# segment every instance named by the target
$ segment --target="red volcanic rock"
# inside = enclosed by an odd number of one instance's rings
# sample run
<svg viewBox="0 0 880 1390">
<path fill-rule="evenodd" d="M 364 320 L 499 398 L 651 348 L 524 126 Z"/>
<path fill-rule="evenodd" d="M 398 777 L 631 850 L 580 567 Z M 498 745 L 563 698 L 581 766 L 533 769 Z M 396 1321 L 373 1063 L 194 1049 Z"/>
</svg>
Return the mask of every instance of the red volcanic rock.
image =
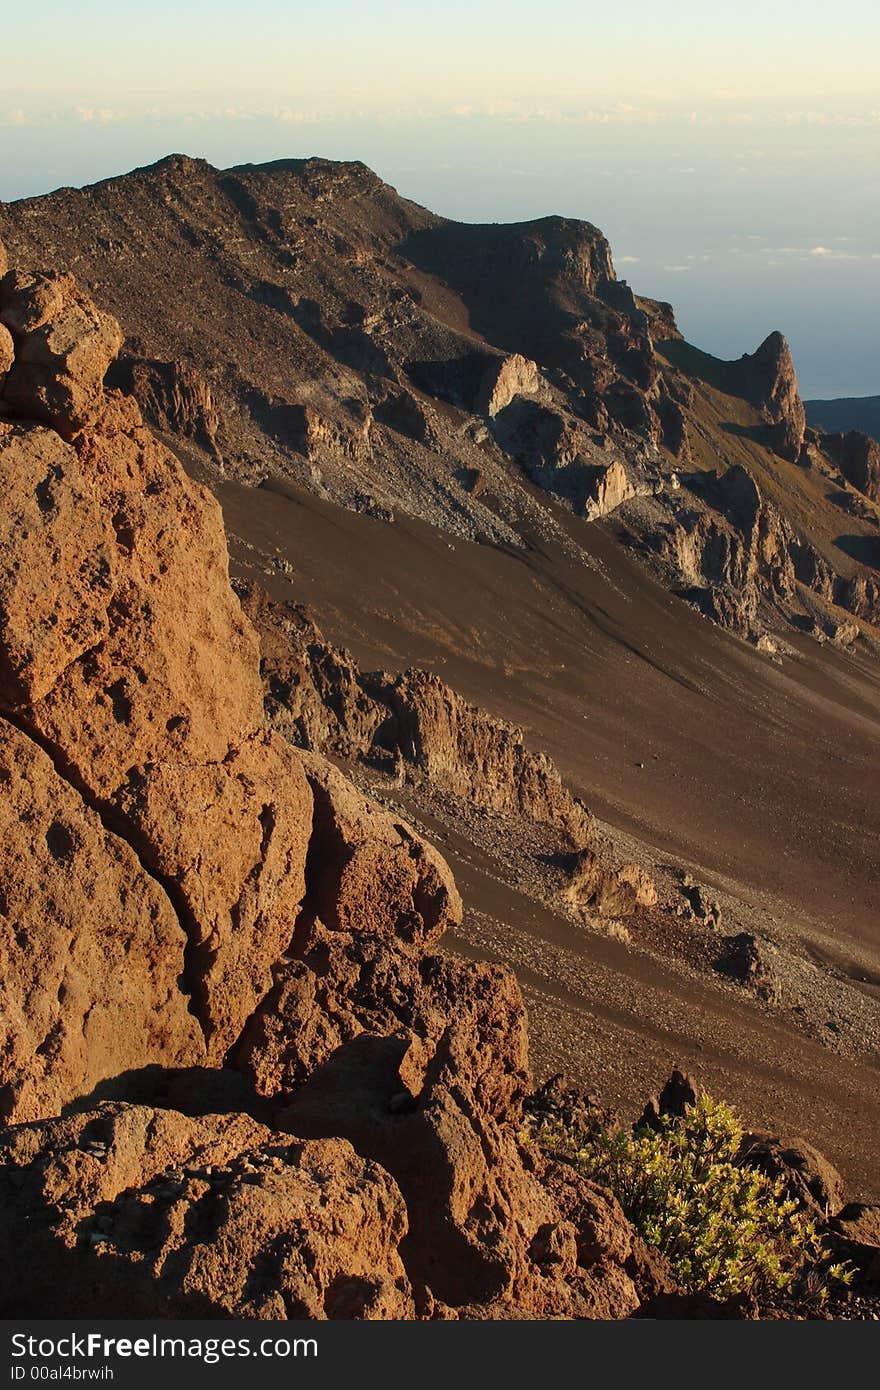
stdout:
<svg viewBox="0 0 880 1390">
<path fill-rule="evenodd" d="M 14 358 L 14 346 L 12 338 L 8 330 L 4 325 L 0 324 L 0 379 L 4 376 L 12 365 Z M 2 390 L 2 380 L 0 380 L 0 390 Z"/>
<path fill-rule="evenodd" d="M 15 360 L 3 384 L 2 397 L 5 409 L 23 418 L 44 421 L 66 436 L 90 422 L 101 404 L 104 373 L 122 345 L 123 337 L 115 319 L 99 311 L 79 289 L 71 275 L 41 275 L 14 271 L 5 275 L 0 286 L 0 319 L 15 340 Z"/>
<path fill-rule="evenodd" d="M 172 890 L 189 935 L 187 963 L 194 1008 L 202 1024 L 210 1058 L 221 1061 L 248 1018 L 272 984 L 272 967 L 287 950 L 305 891 L 305 866 L 312 825 L 312 797 L 298 758 L 283 742 L 261 731 L 250 736 L 220 762 L 199 766 L 173 758 L 133 768 L 115 800 L 129 835 L 147 866 Z"/>
<path fill-rule="evenodd" d="M 110 625 L 107 607 L 114 588 L 117 550 L 109 515 L 85 480 L 75 451 L 50 429 L 0 423 L 0 483 L 5 501 L 0 524 L 0 700 L 7 708 L 44 698 L 72 663 L 107 639 Z"/>
<path fill-rule="evenodd" d="M 178 981 L 183 971 L 186 937 L 165 892 L 143 869 L 128 844 L 111 833 L 52 764 L 48 756 L 18 730 L 0 718 L 0 978 L 4 990 L 0 1030 L 0 1112 L 6 1121 L 51 1115 L 75 1097 L 88 1093 L 101 1081 L 160 1059 L 173 1066 L 203 1058 L 202 1036 Z"/>
<path fill-rule="evenodd" d="M 255 639 L 229 586 L 225 539 L 219 507 L 207 491 L 188 479 L 175 458 L 148 434 L 132 401 L 111 397 L 94 428 L 76 438 L 81 475 L 115 532 L 114 583 L 92 593 L 92 605 L 109 625 L 107 639 L 66 668 L 65 677 L 34 703 L 28 717 L 40 736 L 58 748 L 95 795 L 110 800 L 124 783 L 130 767 L 173 756 L 192 765 L 218 761 L 262 724 Z"/>
<path fill-rule="evenodd" d="M 423 1311 L 435 1316 L 471 1316 L 477 1306 L 502 1316 L 614 1316 L 627 1315 L 639 1301 L 623 1263 L 629 1252 L 627 1222 L 616 1247 L 578 1264 L 578 1228 L 566 1219 L 542 1182 L 543 1162 L 537 1152 L 520 1150 L 513 1125 L 529 1083 L 525 1017 L 519 991 L 509 970 L 427 956 L 418 961 L 400 944 L 318 932 L 301 960 L 292 965 L 245 1041 L 242 1059 L 264 1092 L 274 1085 L 291 1088 L 290 1103 L 278 1118 L 292 1132 L 314 1136 L 341 1134 L 393 1175 L 407 1203 L 411 1229 L 401 1249 Z"/>
<path fill-rule="evenodd" d="M 782 1180 L 788 1195 L 807 1208 L 812 1208 L 823 1215 L 832 1215 L 840 1210 L 844 1196 L 844 1185 L 840 1174 L 827 1158 L 803 1139 L 790 1139 L 760 1132 L 744 1135 L 741 1148 L 741 1161 L 761 1171 L 774 1180 Z"/>
<path fill-rule="evenodd" d="M 391 935 L 425 947 L 461 920 L 461 901 L 450 871 L 441 856 L 402 821 L 385 813 L 358 793 L 330 763 L 303 752 L 300 757 L 315 799 L 312 861 L 310 865 L 310 905 L 326 927 L 344 931 L 366 931 Z"/>
<path fill-rule="evenodd" d="M 0 1138 L 0 1306 L 2 1314 L 163 1318 L 231 1316 L 245 1318 L 404 1318 L 413 1316 L 412 1292 L 397 1248 L 408 1227 L 403 1199 L 389 1175 L 339 1139 L 304 1143 L 273 1131 L 242 1114 L 190 1118 L 172 1111 L 106 1104 L 72 1117 L 10 1130 Z"/>
<path fill-rule="evenodd" d="M 530 1085 L 525 1009 L 513 974 L 497 966 L 467 964 L 428 951 L 461 917 L 461 900 L 444 859 L 404 822 L 364 799 L 333 766 L 264 730 L 256 639 L 230 587 L 220 509 L 144 427 L 135 402 L 101 392 L 100 379 L 119 334 L 65 276 L 5 276 L 2 305 L 16 354 L 5 388 L 0 460 L 7 500 L 0 526 L 0 768 L 5 852 L 0 947 L 9 1003 L 0 1016 L 0 1095 L 6 1117 L 21 1122 L 0 1140 L 0 1288 L 4 1311 L 185 1317 L 625 1316 L 637 1306 L 628 1227 L 612 1204 L 559 1202 L 543 1181 L 544 1159 L 517 1139 L 521 1103 Z M 506 797 L 524 770 L 530 806 L 564 819 L 574 805 L 548 766 L 524 753 L 516 732 L 480 722 L 450 691 L 414 677 L 398 715 L 433 767 L 461 769 L 474 748 Z M 92 1092 L 133 1094 L 149 1075 L 208 1061 L 202 1109 L 224 1094 L 219 1067 L 235 1067 L 252 1105 L 275 1109 L 278 1134 L 241 1115 L 187 1117 L 115 1104 L 65 1120 L 42 1120 Z M 165 1098 L 198 1096 L 198 1081 L 171 1077 Z"/>
</svg>

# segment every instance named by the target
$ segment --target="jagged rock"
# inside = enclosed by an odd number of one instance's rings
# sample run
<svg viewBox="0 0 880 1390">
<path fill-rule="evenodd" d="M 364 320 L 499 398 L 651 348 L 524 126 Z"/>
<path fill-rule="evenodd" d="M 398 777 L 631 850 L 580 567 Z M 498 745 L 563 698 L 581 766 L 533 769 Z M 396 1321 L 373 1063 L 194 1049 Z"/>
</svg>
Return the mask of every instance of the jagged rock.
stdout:
<svg viewBox="0 0 880 1390">
<path fill-rule="evenodd" d="M 116 542 L 110 519 L 84 478 L 75 451 L 50 429 L 0 423 L 0 478 L 5 504 L 0 522 L 0 699 L 7 708 L 43 698 L 71 664 L 108 638 L 110 624 L 107 609 L 116 578 Z"/>
<path fill-rule="evenodd" d="M 719 928 L 722 917 L 722 910 L 718 901 L 710 897 L 705 887 L 694 882 L 686 875 L 681 886 L 686 905 L 685 913 L 691 920 L 714 930 Z"/>
<path fill-rule="evenodd" d="M 848 1202 L 825 1227 L 827 1239 L 836 1259 L 845 1261 L 854 1271 L 858 1286 L 880 1286 L 880 1205 Z"/>
<path fill-rule="evenodd" d="M 427 947 L 461 919 L 461 900 L 444 859 L 403 821 L 389 815 L 360 795 L 342 775 L 322 759 L 306 753 L 299 755 L 314 796 L 314 821 L 308 869 L 310 905 L 326 927 L 337 930 L 383 932 Z"/>
<path fill-rule="evenodd" d="M 14 360 L 14 345 L 11 335 L 6 327 L 0 322 L 0 378 L 4 377 L 11 367 Z M 2 396 L 3 381 L 0 379 L 0 396 Z"/>
<path fill-rule="evenodd" d="M 379 688 L 394 717 L 393 730 L 385 724 L 375 742 L 389 745 L 428 774 L 432 783 L 492 810 L 518 813 L 536 821 L 560 825 L 576 835 L 587 828 L 587 817 L 565 787 L 548 757 L 527 750 L 522 730 L 490 716 L 468 702 L 430 672 L 410 671 Z"/>
<path fill-rule="evenodd" d="M 222 519 L 217 504 L 143 428 L 135 404 L 116 397 L 105 404 L 99 425 L 76 437 L 79 473 L 90 501 L 77 504 L 81 514 L 85 506 L 101 545 L 109 522 L 113 533 L 112 551 L 96 580 L 77 594 L 82 630 L 104 632 L 103 641 L 86 640 L 50 689 L 36 689 L 26 717 L 35 732 L 59 751 L 95 796 L 111 799 L 133 766 L 166 759 L 172 751 L 181 762 L 220 761 L 244 737 L 260 726 L 262 704 L 254 637 L 229 586 Z M 47 545 L 73 512 L 73 501 L 64 499 L 65 481 L 75 490 L 78 478 L 71 470 L 57 485 L 57 503 L 38 517 Z M 11 669 L 17 683 L 34 681 L 28 662 L 20 662 Z M 15 545 L 7 512 L 3 521 L 8 546 Z M 8 665 L 15 655 L 7 650 L 3 658 Z"/>
<path fill-rule="evenodd" d="M 302 605 L 276 602 L 258 584 L 235 581 L 245 611 L 259 634 L 265 710 L 268 723 L 298 747 L 351 759 L 370 753 L 377 731 L 389 713 L 364 687 L 362 674 L 349 653 L 329 644 Z"/>
<path fill-rule="evenodd" d="M 242 741 L 222 762 L 197 766 L 172 758 L 133 769 L 115 800 L 130 839 L 146 864 L 172 893 L 188 933 L 187 968 L 194 1006 L 204 1030 L 210 1059 L 221 1060 L 272 983 L 272 966 L 286 952 L 306 889 L 306 857 L 312 846 L 312 793 L 298 757 L 280 741 L 261 731 Z"/>
<path fill-rule="evenodd" d="M 320 459 L 327 453 L 360 459 L 371 451 L 372 411 L 361 403 L 352 401 L 344 414 L 337 421 L 323 415 L 311 405 L 293 405 L 285 407 L 285 432 L 295 447 L 309 460 Z"/>
<path fill-rule="evenodd" d="M 260 633 L 266 712 L 272 725 L 301 747 L 391 765 L 397 760 L 426 774 L 431 784 L 484 808 L 559 826 L 577 839 L 589 836 L 589 816 L 566 789 L 549 758 L 526 749 L 523 731 L 473 706 L 430 672 L 414 670 L 395 677 L 381 672 L 362 673 L 348 652 L 331 646 L 300 606 L 273 602 L 258 585 L 239 585 L 245 609 Z"/>
<path fill-rule="evenodd" d="M 219 418 L 210 383 L 187 361 L 163 362 L 123 354 L 111 367 L 107 374 L 106 384 L 119 389 L 136 399 L 145 417 L 153 427 L 195 441 L 211 453 L 219 456 L 217 437 Z"/>
<path fill-rule="evenodd" d="M 656 883 L 649 873 L 639 865 L 632 863 L 623 865 L 617 872 L 618 877 L 622 883 L 628 884 L 634 889 L 637 906 L 649 908 L 657 905 L 658 897 Z"/>
<path fill-rule="evenodd" d="M 835 601 L 850 612 L 877 625 L 880 621 L 880 581 L 869 576 L 859 575 L 849 581 L 835 581 Z"/>
<path fill-rule="evenodd" d="M 517 353 L 491 363 L 485 374 L 478 393 L 477 412 L 492 419 L 516 397 L 533 395 L 537 392 L 539 383 L 536 364 Z"/>
<path fill-rule="evenodd" d="M 524 1111 L 534 1125 L 539 1127 L 549 1122 L 552 1127 L 560 1126 L 573 1138 L 593 1136 L 598 1132 L 613 1129 L 617 1122 L 612 1112 L 599 1105 L 595 1098 L 584 1093 L 569 1085 L 563 1073 L 556 1073 L 540 1085 L 524 1102 Z"/>
<path fill-rule="evenodd" d="M 799 540 L 776 506 L 765 498 L 750 472 L 736 464 L 719 475 L 690 480 L 704 509 L 680 512 L 677 521 L 660 540 L 660 555 L 673 567 L 687 597 L 696 603 L 706 615 L 745 638 L 758 636 L 758 612 L 763 602 L 791 600 L 798 579 L 818 592 L 832 589 L 831 571 L 812 546 Z"/>
<path fill-rule="evenodd" d="M 860 629 L 859 624 L 851 620 L 840 620 L 834 617 L 829 617 L 825 624 L 826 635 L 838 646 L 847 647 L 851 646 L 860 636 Z"/>
<path fill-rule="evenodd" d="M 388 386 L 382 398 L 373 408 L 373 416 L 377 423 L 384 424 L 419 443 L 430 446 L 436 442 L 438 435 L 437 423 L 432 411 L 410 391 L 403 388 Z"/>
<path fill-rule="evenodd" d="M 585 514 L 589 520 L 596 520 L 613 511 L 625 501 L 634 495 L 635 491 L 620 460 L 615 460 L 607 468 L 598 470 L 592 495 L 587 498 L 585 504 Z"/>
<path fill-rule="evenodd" d="M 533 1316 L 622 1316 L 638 1306 L 633 1282 L 611 1254 L 582 1268 L 579 1263 L 576 1228 L 566 1219 L 542 1181 L 543 1165 L 537 1156 L 519 1150 L 509 1123 L 528 1084 L 521 1002 L 509 974 L 496 968 L 438 961 L 430 969 L 428 995 L 443 1002 L 444 1027 L 440 1035 L 380 1039 L 366 1032 L 335 1052 L 295 1093 L 284 1123 L 304 1135 L 348 1134 L 358 1151 L 375 1159 L 394 1176 L 406 1200 L 411 1229 L 401 1248 L 414 1287 L 426 1286 L 434 1300 L 463 1313 L 473 1305 L 518 1309 Z"/>
<path fill-rule="evenodd" d="M 102 400 L 102 383 L 108 366 L 122 345 L 122 335 L 115 320 L 98 310 L 79 290 L 72 275 L 39 275 L 8 271 L 0 284 L 0 321 L 12 334 L 16 356 L 3 384 L 2 401 L 6 411 L 19 417 L 46 422 L 66 438 L 91 421 Z"/>
<path fill-rule="evenodd" d="M 1 425 L 0 454 L 7 490 L 0 540 L 7 578 L 0 586 L 0 705 L 25 736 L 50 752 L 59 777 L 134 851 L 187 938 L 171 978 L 185 974 L 186 988 L 152 1041 L 153 1060 L 167 1064 L 187 1055 L 194 1027 L 186 1002 L 197 1015 L 213 1058 L 221 1059 L 272 984 L 272 968 L 288 948 L 306 890 L 306 860 L 313 832 L 313 795 L 296 753 L 261 728 L 262 703 L 254 637 L 229 586 L 224 536 L 218 506 L 144 429 L 134 401 L 112 397 L 94 402 L 94 419 L 67 444 L 41 426 Z M 447 869 L 416 835 L 376 814 L 351 790 L 336 797 L 341 815 L 313 886 L 328 919 L 350 921 L 376 913 L 376 884 L 386 886 L 385 912 L 394 930 L 437 932 L 461 909 Z M 72 301 L 88 326 L 94 315 L 71 281 L 47 279 L 27 293 L 41 295 L 39 323 Z M 54 1074 L 60 1105 L 71 1099 L 72 1067 L 58 1051 L 55 1072 L 48 1066 L 36 1113 L 45 1114 Z M 27 319 L 22 311 L 17 319 L 17 354 L 27 344 Z M 145 1049 L 132 1028 L 132 1049 L 141 1060 Z M 181 1012 L 185 1025 L 176 1039 L 172 1025 Z M 81 358 L 72 350 L 64 370 Z"/>
<path fill-rule="evenodd" d="M 425 953 L 460 918 L 461 902 L 443 859 L 402 822 L 367 802 L 332 766 L 262 730 L 254 642 L 229 588 L 218 512 L 143 429 L 135 404 L 109 397 L 66 448 L 8 425 L 11 500 L 6 527 L 15 526 L 17 489 L 40 494 L 50 458 L 48 504 L 27 520 L 44 544 L 77 557 L 87 549 L 76 525 L 91 526 L 109 555 L 96 580 L 81 559 L 76 588 L 59 584 L 74 615 L 32 650 L 23 636 L 22 589 L 6 592 L 3 654 L 10 747 L 7 841 L 33 871 L 4 898 L 5 971 L 24 1007 L 4 1013 L 5 1113 L 27 1119 L 102 1086 L 135 1087 L 144 1071 L 208 1059 L 235 1061 L 265 1099 L 285 1103 L 284 1129 L 322 1141 L 315 1145 L 250 1131 L 232 1145 L 228 1120 L 174 1121 L 184 1148 L 199 1143 L 198 1163 L 170 1173 L 151 1161 L 167 1121 L 114 1109 L 107 1136 L 104 1115 L 8 1130 L 4 1176 L 22 1211 L 33 1281 L 6 1294 L 13 1307 L 45 1306 L 47 1276 L 71 1291 L 69 1308 L 171 1316 L 205 1312 L 262 1316 L 407 1316 L 414 1282 L 422 1309 L 520 1309 L 551 1316 L 623 1315 L 638 1305 L 636 1288 L 620 1262 L 629 1230 L 613 1208 L 580 1260 L 576 1232 L 541 1181 L 541 1161 L 519 1148 L 515 1125 L 529 1081 L 524 1009 L 513 974 Z M 442 686 L 417 681 L 401 710 L 423 704 L 414 730 L 449 717 L 450 698 Z M 493 729 L 493 756 L 500 767 L 525 765 L 517 737 Z M 138 1129 L 135 1151 L 116 1164 L 116 1121 Z M 36 915 L 47 912 L 60 934 L 33 951 Z M 116 899 L 133 913 L 104 924 Z"/>
<path fill-rule="evenodd" d="M 821 435 L 821 446 L 832 458 L 847 481 L 874 502 L 880 502 L 880 443 L 862 432 L 854 430 L 844 433 Z"/>
<path fill-rule="evenodd" d="M 756 398 L 766 411 L 771 424 L 773 447 L 784 457 L 797 461 L 804 443 L 806 424 L 805 410 L 799 395 L 796 373 L 788 344 L 780 332 L 772 332 L 752 355 L 745 354 L 742 360 L 752 375 Z"/>
<path fill-rule="evenodd" d="M 413 1316 L 412 1292 L 397 1248 L 407 1229 L 406 1209 L 394 1181 L 376 1164 L 359 1158 L 343 1139 L 300 1142 L 241 1115 L 188 1117 L 172 1111 L 106 1104 L 68 1118 L 6 1130 L 0 1140 L 0 1310 L 7 1316 L 186 1318 L 191 1317 L 294 1318 L 404 1318 Z"/>
<path fill-rule="evenodd" d="M 563 865 L 569 874 L 565 894 L 567 900 L 580 911 L 594 912 L 601 917 L 616 919 L 629 916 L 639 907 L 651 907 L 657 903 L 656 886 L 648 873 L 637 865 L 629 863 L 615 870 L 607 861 L 607 857 L 597 845 L 590 845 L 566 857 Z"/>
</svg>

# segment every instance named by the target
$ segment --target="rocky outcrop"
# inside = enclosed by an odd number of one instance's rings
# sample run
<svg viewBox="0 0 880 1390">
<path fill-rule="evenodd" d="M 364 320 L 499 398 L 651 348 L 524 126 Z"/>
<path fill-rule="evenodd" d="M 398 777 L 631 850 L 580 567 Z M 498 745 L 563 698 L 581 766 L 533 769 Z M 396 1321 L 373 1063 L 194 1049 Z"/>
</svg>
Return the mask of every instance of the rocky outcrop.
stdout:
<svg viewBox="0 0 880 1390">
<path fill-rule="evenodd" d="M 12 271 L 5 274 L 0 292 L 0 319 L 14 342 L 14 357 L 2 386 L 2 402 L 7 410 L 23 418 L 43 421 L 64 437 L 90 422 L 101 404 L 103 375 L 124 341 L 118 326 L 110 316 L 101 312 L 80 292 L 72 276 L 59 274 L 43 275 Z"/>
<path fill-rule="evenodd" d="M 255 639 L 229 586 L 224 535 L 218 505 L 145 430 L 132 400 L 102 395 L 93 357 L 73 346 L 62 366 L 68 401 L 90 400 L 88 428 L 78 404 L 59 424 L 60 433 L 16 420 L 0 421 L 0 454 L 8 501 L 0 531 L 5 578 L 0 589 L 0 713 L 45 754 L 73 797 L 133 852 L 186 941 L 172 969 L 181 976 L 210 1057 L 220 1061 L 271 984 L 271 968 L 289 943 L 306 889 L 306 862 L 312 835 L 312 794 L 300 761 L 284 741 L 264 733 Z M 0 318 L 14 324 L 16 353 L 29 357 L 27 323 L 52 341 L 60 328 L 80 324 L 90 347 L 100 318 L 70 280 L 10 275 L 0 283 Z M 57 1106 L 79 1094 L 74 1062 L 45 1038 L 54 1059 Z M 22 1119 L 47 1113 L 52 1082 L 48 1075 L 36 1111 L 21 1101 L 9 1112 Z M 5 1049 L 19 1058 L 36 1024 L 19 1034 L 10 1014 Z M 177 1061 L 189 1045 L 191 1026 L 165 1055 L 158 1051 L 154 1060 Z M 76 855 L 58 856 L 59 872 L 76 882 Z M 5 393 L 6 413 L 33 408 Z M 20 1091 L 13 1060 L 3 1082 Z M 60 411 L 61 399 L 50 381 L 46 397 Z M 69 377 L 80 364 L 83 378 Z"/>
<path fill-rule="evenodd" d="M 0 528 L 5 577 L 0 592 L 0 817 L 5 834 L 0 899 L 0 966 L 6 998 L 0 1021 L 0 1132 L 0 1307 L 5 1314 L 338 1318 L 628 1316 L 641 1302 L 631 1266 L 632 1232 L 613 1200 L 568 1176 L 564 1182 L 519 1137 L 519 1113 L 530 1084 L 525 1009 L 510 971 L 447 958 L 436 944 L 461 918 L 461 902 L 444 859 L 405 823 L 363 798 L 332 765 L 264 728 L 255 636 L 230 586 L 219 508 L 144 427 L 135 402 L 101 390 L 107 348 L 119 335 L 68 278 L 6 275 L 0 284 L 0 320 L 12 325 L 15 358 L 3 389 L 0 452 L 8 501 Z M 548 766 L 525 752 L 518 731 L 494 725 L 430 677 L 380 681 L 383 724 L 397 729 L 391 745 L 453 782 L 477 758 L 493 797 L 563 822 L 578 810 Z M 53 346 L 55 377 L 30 378 L 31 335 Z M 359 702 L 353 673 L 350 704 L 370 729 L 372 694 Z M 314 699 L 327 670 L 315 663 Z"/>
<path fill-rule="evenodd" d="M 52 1115 L 64 1103 L 91 1092 L 100 1081 L 161 1059 L 170 1066 L 194 1063 L 204 1058 L 203 1038 L 180 983 L 187 941 L 182 926 L 163 887 L 146 872 L 125 840 L 111 833 L 33 740 L 0 718 L 0 831 L 3 845 L 0 878 L 0 977 L 4 994 L 0 1040 L 0 1118 L 5 1121 Z"/>
<path fill-rule="evenodd" d="M 663 564 L 671 568 L 679 591 L 715 621 L 745 637 L 757 637 L 762 629 L 762 615 L 772 611 L 801 612 L 797 591 L 800 584 L 828 604 L 850 602 L 850 597 L 816 549 L 798 536 L 778 507 L 764 496 L 753 476 L 743 467 L 736 464 L 720 474 L 691 476 L 686 480 L 696 506 L 677 506 L 674 520 L 649 537 Z"/>
<path fill-rule="evenodd" d="M 301 605 L 276 603 L 257 584 L 238 584 L 246 611 L 260 635 L 266 711 L 270 723 L 299 746 L 351 759 L 362 758 L 390 771 L 410 768 L 426 775 L 432 786 L 483 808 L 557 826 L 581 840 L 591 833 L 588 813 L 569 793 L 548 757 L 527 750 L 522 729 L 495 718 L 468 702 L 430 672 L 414 670 L 395 676 L 382 672 L 361 672 L 349 653 L 329 644 Z"/>
<path fill-rule="evenodd" d="M 773 999 L 776 993 L 774 970 L 765 944 L 751 933 L 744 932 L 721 938 L 719 953 L 715 961 L 715 969 L 732 980 L 752 988 L 764 999 Z"/>
<path fill-rule="evenodd" d="M 753 397 L 765 412 L 771 427 L 771 440 L 773 448 L 785 458 L 797 461 L 804 443 L 806 424 L 805 410 L 799 394 L 796 372 L 788 344 L 780 332 L 772 332 L 752 355 L 745 354 L 741 360 L 749 376 Z"/>
<path fill-rule="evenodd" d="M 196 1117 L 134 1105 L 105 1104 L 66 1119 L 54 1119 L 0 1133 L 0 1307 L 19 1316 L 86 1317 L 406 1318 L 413 1316 L 413 1293 L 397 1248 L 407 1229 L 406 1208 L 391 1176 L 340 1140 L 300 1141 L 261 1125 L 245 1114 Z"/>
<path fill-rule="evenodd" d="M 492 419 L 516 397 L 533 395 L 537 392 L 539 383 L 536 364 L 517 353 L 494 362 L 487 370 L 478 392 L 477 411 Z"/>
<path fill-rule="evenodd" d="M 845 433 L 822 435 L 821 440 L 822 448 L 828 453 L 839 468 L 845 479 L 873 502 L 880 503 L 880 443 L 862 432 L 853 430 Z"/>
<path fill-rule="evenodd" d="M 615 510 L 624 502 L 634 495 L 635 490 L 621 462 L 617 459 L 607 467 L 596 470 L 595 484 L 591 495 L 586 498 L 585 513 L 588 519 L 596 520 Z"/>
<path fill-rule="evenodd" d="M 210 383 L 187 361 L 162 362 L 127 354 L 120 355 L 106 376 L 106 384 L 134 397 L 149 424 L 160 431 L 193 440 L 214 457 L 220 458 L 218 442 L 219 416 Z"/>
<path fill-rule="evenodd" d="M 872 1290 L 875 1294 L 880 1287 L 880 1205 L 854 1202 L 846 1204 L 827 1225 L 827 1240 L 836 1258 L 845 1261 L 854 1274 L 855 1287 Z"/>
<path fill-rule="evenodd" d="M 639 908 L 650 908 L 657 904 L 657 890 L 651 875 L 639 865 L 628 863 L 617 868 L 613 867 L 604 848 L 594 838 L 594 842 L 562 857 L 560 865 L 565 871 L 567 881 L 564 893 L 565 901 L 578 912 L 585 915 L 613 919 L 627 918 Z"/>
<path fill-rule="evenodd" d="M 832 1215 L 840 1210 L 844 1196 L 844 1183 L 839 1173 L 826 1157 L 803 1139 L 791 1139 L 761 1132 L 745 1135 L 742 1142 L 740 1160 L 764 1173 L 771 1178 L 782 1182 L 787 1194 L 812 1213 L 823 1217 Z"/>
</svg>

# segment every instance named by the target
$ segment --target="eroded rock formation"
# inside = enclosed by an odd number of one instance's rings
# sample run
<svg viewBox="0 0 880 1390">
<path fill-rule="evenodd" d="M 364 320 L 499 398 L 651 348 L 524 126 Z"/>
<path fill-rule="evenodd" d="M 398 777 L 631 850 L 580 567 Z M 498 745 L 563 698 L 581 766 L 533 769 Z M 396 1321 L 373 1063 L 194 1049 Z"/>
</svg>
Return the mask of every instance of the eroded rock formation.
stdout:
<svg viewBox="0 0 880 1390">
<path fill-rule="evenodd" d="M 591 821 L 585 807 L 568 792 L 550 759 L 527 748 L 522 730 L 475 707 L 433 674 L 415 669 L 399 675 L 360 671 L 349 652 L 330 645 L 302 605 L 275 602 L 258 584 L 237 583 L 245 610 L 259 634 L 267 720 L 299 746 L 351 759 L 362 758 L 388 770 L 410 768 L 426 774 L 433 786 L 485 809 L 518 815 L 559 827 L 581 844 L 592 836 Z"/>
<path fill-rule="evenodd" d="M 799 394 L 796 372 L 788 344 L 782 334 L 776 331 L 769 335 L 753 354 L 746 356 L 741 360 L 751 378 L 755 401 L 765 410 L 771 426 L 772 443 L 777 452 L 789 459 L 797 461 L 804 443 L 806 420 L 804 407 Z"/>
<path fill-rule="evenodd" d="M 838 466 L 846 481 L 874 502 L 880 503 L 880 443 L 862 432 L 853 430 L 845 433 L 822 435 L 822 446 Z"/>
</svg>

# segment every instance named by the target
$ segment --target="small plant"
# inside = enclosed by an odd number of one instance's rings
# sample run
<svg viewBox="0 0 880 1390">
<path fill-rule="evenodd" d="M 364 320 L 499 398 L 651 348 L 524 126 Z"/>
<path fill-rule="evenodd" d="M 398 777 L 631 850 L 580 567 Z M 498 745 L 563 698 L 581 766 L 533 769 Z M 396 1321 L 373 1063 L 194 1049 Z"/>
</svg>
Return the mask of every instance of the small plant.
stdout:
<svg viewBox="0 0 880 1390">
<path fill-rule="evenodd" d="M 539 1143 L 576 1167 L 584 1176 L 614 1191 L 625 1213 L 647 1243 L 666 1256 L 683 1287 L 690 1291 L 704 1290 L 719 1298 L 746 1293 L 759 1301 L 782 1294 L 824 1302 L 830 1283 L 848 1284 L 850 1276 L 842 1265 L 832 1264 L 815 1221 L 786 1193 L 782 1180 L 775 1181 L 740 1161 L 743 1128 L 730 1108 L 704 1094 L 678 1118 L 663 1117 L 659 1131 L 642 1127 L 633 1132 L 603 1129 L 575 1136 L 554 1119 L 546 1122 L 535 1132 Z"/>
</svg>

